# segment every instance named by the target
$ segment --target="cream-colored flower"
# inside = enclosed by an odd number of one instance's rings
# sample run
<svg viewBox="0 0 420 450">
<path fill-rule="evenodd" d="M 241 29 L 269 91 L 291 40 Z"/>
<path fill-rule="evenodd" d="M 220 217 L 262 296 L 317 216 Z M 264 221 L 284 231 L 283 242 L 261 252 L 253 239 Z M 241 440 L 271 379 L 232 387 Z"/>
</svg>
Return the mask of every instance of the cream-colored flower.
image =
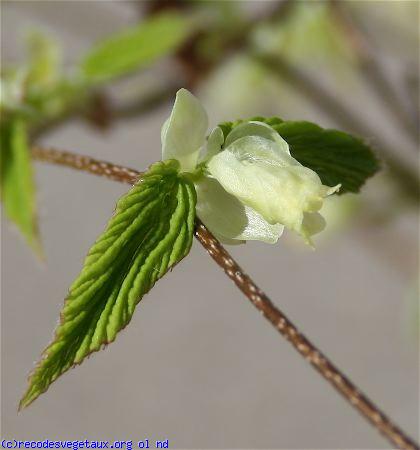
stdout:
<svg viewBox="0 0 420 450">
<path fill-rule="evenodd" d="M 206 112 L 196 98 L 184 88 L 178 92 L 172 114 L 162 127 L 162 146 L 164 159 L 173 158 L 178 159 L 184 172 L 197 172 L 194 178 L 197 192 L 197 215 L 217 237 L 226 243 L 235 243 L 247 240 L 259 240 L 271 243 L 275 243 L 283 231 L 284 226 L 302 235 L 307 242 L 311 245 L 311 236 L 324 228 L 325 222 L 319 213 L 325 197 L 337 191 L 340 186 L 332 187 L 324 186 L 316 173 L 310 169 L 303 166 L 290 155 L 288 144 L 273 128 L 262 122 L 250 121 L 237 126 L 224 138 L 222 131 L 218 126 L 210 134 L 205 146 L 205 138 L 208 122 Z M 200 160 L 200 152 L 205 147 L 205 151 Z M 195 170 L 200 161 L 200 171 Z"/>
</svg>

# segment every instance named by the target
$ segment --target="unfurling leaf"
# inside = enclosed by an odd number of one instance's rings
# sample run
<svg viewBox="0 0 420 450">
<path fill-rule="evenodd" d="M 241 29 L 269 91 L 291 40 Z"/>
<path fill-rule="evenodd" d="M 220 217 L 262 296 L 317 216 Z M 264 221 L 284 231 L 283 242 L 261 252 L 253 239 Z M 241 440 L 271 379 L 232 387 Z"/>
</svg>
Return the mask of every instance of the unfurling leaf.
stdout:
<svg viewBox="0 0 420 450">
<path fill-rule="evenodd" d="M 358 192 L 367 179 L 375 174 L 379 168 L 379 163 L 372 151 L 362 140 L 342 131 L 330 129 L 324 129 L 313 123 L 302 121 L 283 121 L 277 118 L 267 118 L 257 117 L 249 120 L 263 121 L 274 128 L 289 145 L 291 155 L 303 165 L 315 171 L 319 176 L 323 184 L 330 186 L 341 184 L 339 195 L 348 192 Z M 226 138 L 229 131 L 244 121 L 227 122 L 220 125 Z"/>
<path fill-rule="evenodd" d="M 27 128 L 25 122 L 21 119 L 16 117 L 3 123 L 0 128 L 1 151 L 0 158 L 0 172 L 1 198 L 3 205 L 5 215 L 16 224 L 28 243 L 37 253 L 41 253 L 36 216 L 35 188 L 31 160 L 27 140 Z"/>
<path fill-rule="evenodd" d="M 81 64 L 82 71 L 88 81 L 99 82 L 126 74 L 136 69 L 142 68 L 152 63 L 158 58 L 168 55 L 179 47 L 191 32 L 191 21 L 176 13 L 163 13 L 153 17 L 130 29 L 125 29 L 121 32 L 99 43 L 86 55 Z"/>
<path fill-rule="evenodd" d="M 80 274 L 71 286 L 61 314 L 61 319 L 53 341 L 44 352 L 41 360 L 29 378 L 29 386 L 20 403 L 21 408 L 27 406 L 48 389 L 49 385 L 71 367 L 82 362 L 86 356 L 114 340 L 118 332 L 128 324 L 139 301 L 167 271 L 188 254 L 192 241 L 195 215 L 196 193 L 191 182 L 179 175 L 179 164 L 174 159 L 153 164 L 133 188 L 118 201 L 115 213 L 102 234 L 89 251 Z"/>
</svg>

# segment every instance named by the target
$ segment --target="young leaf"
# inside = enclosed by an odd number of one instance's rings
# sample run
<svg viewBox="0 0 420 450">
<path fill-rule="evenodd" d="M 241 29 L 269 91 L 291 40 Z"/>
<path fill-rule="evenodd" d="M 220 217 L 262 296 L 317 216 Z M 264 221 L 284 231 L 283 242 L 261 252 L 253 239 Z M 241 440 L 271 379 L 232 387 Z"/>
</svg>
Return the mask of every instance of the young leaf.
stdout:
<svg viewBox="0 0 420 450">
<path fill-rule="evenodd" d="M 123 31 L 99 43 L 86 55 L 81 64 L 81 69 L 88 81 L 99 82 L 123 75 L 152 63 L 157 59 L 169 54 L 177 49 L 187 37 L 191 30 L 191 22 L 184 16 L 174 13 L 164 13 L 152 17 L 132 28 Z"/>
<path fill-rule="evenodd" d="M 133 188 L 118 201 L 115 213 L 102 234 L 91 248 L 85 260 L 83 269 L 72 285 L 62 311 L 60 322 L 53 341 L 46 349 L 41 360 L 29 378 L 29 386 L 20 403 L 20 408 L 27 406 L 48 389 L 50 384 L 71 367 L 82 362 L 88 355 L 114 340 L 118 332 L 128 324 L 139 301 L 167 271 L 188 254 L 192 242 L 195 214 L 196 195 L 193 184 L 179 175 L 179 163 L 173 160 L 153 164 Z"/>
<path fill-rule="evenodd" d="M 284 121 L 278 118 L 268 118 L 256 117 L 249 120 L 256 120 L 264 122 L 273 127 L 289 145 L 291 155 L 303 165 L 315 171 L 319 176 L 323 184 L 329 186 L 342 185 L 338 194 L 349 192 L 358 192 L 366 180 L 377 172 L 379 168 L 379 162 L 373 152 L 362 140 L 342 131 L 330 129 L 324 129 L 313 123 L 304 121 Z M 244 121 L 228 122 L 221 125 L 225 138 L 231 129 Z"/>
<path fill-rule="evenodd" d="M 25 122 L 19 118 L 15 117 L 12 119 L 8 120 L 1 125 L 0 130 L 1 149 L 0 168 L 0 174 L 1 198 L 5 214 L 8 218 L 16 224 L 30 246 L 39 253 L 41 252 L 36 216 L 35 185 L 34 185 L 32 165 L 27 142 L 27 128 Z"/>
</svg>

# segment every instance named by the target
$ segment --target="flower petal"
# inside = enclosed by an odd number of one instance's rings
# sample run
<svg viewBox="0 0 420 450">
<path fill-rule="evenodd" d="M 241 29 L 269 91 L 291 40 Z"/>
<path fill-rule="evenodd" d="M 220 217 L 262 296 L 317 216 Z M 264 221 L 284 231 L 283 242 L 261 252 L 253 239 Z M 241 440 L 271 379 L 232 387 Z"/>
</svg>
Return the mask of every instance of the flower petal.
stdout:
<svg viewBox="0 0 420 450">
<path fill-rule="evenodd" d="M 217 179 L 226 191 L 233 195 L 244 204 L 254 209 L 270 224 L 280 223 L 306 237 L 312 232 L 311 223 L 306 229 L 304 223 L 304 214 L 317 212 L 322 206 L 324 197 L 336 191 L 339 186 L 332 188 L 322 185 L 320 178 L 314 171 L 301 165 L 290 156 L 284 153 L 280 155 L 272 148 L 276 144 L 261 137 L 244 137 L 235 141 L 223 151 L 211 159 L 208 164 L 208 168 L 212 176 Z"/>
<path fill-rule="evenodd" d="M 177 92 L 175 102 L 170 116 L 164 124 L 161 131 L 162 149 L 162 159 L 176 159 L 180 162 L 182 171 L 193 171 L 196 165 L 200 148 L 205 143 L 205 136 L 208 126 L 208 117 L 202 105 L 195 96 L 185 89 L 181 89 Z"/>
<path fill-rule="evenodd" d="M 242 204 L 237 198 L 226 192 L 217 180 L 207 177 L 203 177 L 195 184 L 197 195 L 197 203 L 196 210 L 198 216 L 214 235 L 223 242 L 231 244 L 246 240 L 258 240 L 270 243 L 275 243 L 283 232 L 283 225 L 271 225 L 264 220 L 263 217 L 251 208 Z"/>
<path fill-rule="evenodd" d="M 233 128 L 226 138 L 225 144 L 225 148 L 235 141 L 243 137 L 250 136 L 258 136 L 277 143 L 278 145 L 278 151 L 285 152 L 290 155 L 289 146 L 287 142 L 279 135 L 277 131 L 267 124 L 257 121 L 249 121 L 241 124 Z"/>
<path fill-rule="evenodd" d="M 326 226 L 326 222 L 324 218 L 321 214 L 317 212 L 313 213 L 304 212 L 303 219 L 300 232 L 303 237 L 308 244 L 313 247 L 313 243 L 310 237 L 324 230 L 325 226 Z"/>
<path fill-rule="evenodd" d="M 222 129 L 219 127 L 215 127 L 211 132 L 207 140 L 207 145 L 204 153 L 202 157 L 200 162 L 204 162 L 208 160 L 213 156 L 220 152 L 224 141 L 224 137 Z"/>
</svg>

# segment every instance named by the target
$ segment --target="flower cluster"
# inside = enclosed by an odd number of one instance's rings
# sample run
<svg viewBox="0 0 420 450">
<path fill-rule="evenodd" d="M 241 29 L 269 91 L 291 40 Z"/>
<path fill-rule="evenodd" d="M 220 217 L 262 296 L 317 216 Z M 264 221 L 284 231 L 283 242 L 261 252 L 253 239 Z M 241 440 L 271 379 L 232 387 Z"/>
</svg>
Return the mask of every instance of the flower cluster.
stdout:
<svg viewBox="0 0 420 450">
<path fill-rule="evenodd" d="M 285 227 L 300 234 L 308 244 L 312 245 L 311 236 L 321 231 L 325 226 L 325 222 L 319 211 L 322 207 L 324 198 L 338 190 L 340 185 L 333 187 L 324 186 L 319 177 L 314 171 L 302 165 L 291 156 L 287 142 L 271 127 L 263 122 L 253 121 L 245 122 L 237 126 L 225 137 L 220 127 L 213 128 L 206 141 L 208 125 L 208 117 L 199 100 L 184 88 L 178 91 L 172 113 L 162 128 L 162 159 L 178 159 L 182 171 L 192 174 L 197 194 L 197 215 L 216 237 L 225 243 L 234 244 L 249 240 L 258 240 L 274 244 L 281 235 Z"/>
</svg>

